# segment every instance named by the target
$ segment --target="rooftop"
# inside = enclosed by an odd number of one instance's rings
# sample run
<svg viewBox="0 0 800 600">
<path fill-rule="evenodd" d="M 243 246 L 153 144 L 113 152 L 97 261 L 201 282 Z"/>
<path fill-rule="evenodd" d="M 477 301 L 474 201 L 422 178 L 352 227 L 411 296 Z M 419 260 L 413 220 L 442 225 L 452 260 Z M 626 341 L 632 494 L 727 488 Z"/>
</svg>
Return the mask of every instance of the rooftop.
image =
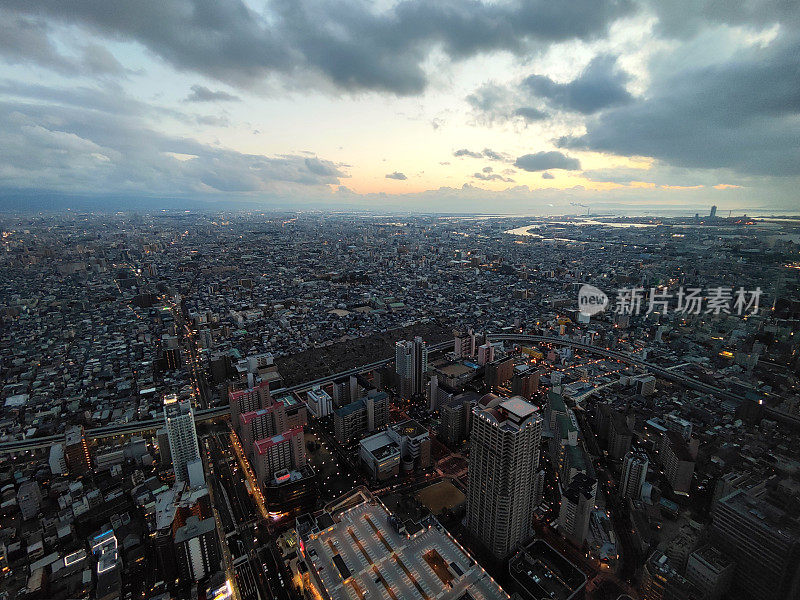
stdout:
<svg viewBox="0 0 800 600">
<path fill-rule="evenodd" d="M 410 438 L 414 438 L 426 435 L 428 435 L 428 430 L 419 423 L 411 418 L 393 426 L 393 429 L 402 435 Z"/>
<path fill-rule="evenodd" d="M 412 535 L 400 534 L 389 523 L 391 515 L 383 505 L 375 501 L 364 501 L 332 515 L 333 527 L 318 534 L 311 534 L 305 544 L 306 562 L 332 600 L 351 600 L 355 598 L 384 598 L 400 600 L 420 597 L 427 600 L 460 600 L 467 597 L 476 600 L 494 600 L 509 598 L 494 581 L 438 523 L 432 520 Z"/>
<path fill-rule="evenodd" d="M 282 442 L 289 440 L 297 435 L 302 434 L 302 427 L 296 427 L 287 431 L 269 438 L 264 439 L 254 442 L 255 449 L 258 454 L 263 454 L 271 447 Z"/>
<path fill-rule="evenodd" d="M 511 575 L 520 587 L 522 596 L 527 599 L 552 598 L 556 600 L 567 600 L 577 597 L 585 585 L 587 580 L 586 575 L 565 557 L 545 542 L 541 540 L 536 540 L 512 558 L 509 564 Z"/>
<path fill-rule="evenodd" d="M 528 402 L 521 397 L 515 396 L 501 403 L 500 407 L 512 414 L 520 419 L 524 419 L 538 411 L 538 407 Z"/>
<path fill-rule="evenodd" d="M 361 440 L 360 444 L 362 448 L 374 456 L 379 461 L 384 459 L 394 454 L 399 454 L 399 448 L 396 442 L 390 438 L 386 432 L 381 432 Z"/>
</svg>

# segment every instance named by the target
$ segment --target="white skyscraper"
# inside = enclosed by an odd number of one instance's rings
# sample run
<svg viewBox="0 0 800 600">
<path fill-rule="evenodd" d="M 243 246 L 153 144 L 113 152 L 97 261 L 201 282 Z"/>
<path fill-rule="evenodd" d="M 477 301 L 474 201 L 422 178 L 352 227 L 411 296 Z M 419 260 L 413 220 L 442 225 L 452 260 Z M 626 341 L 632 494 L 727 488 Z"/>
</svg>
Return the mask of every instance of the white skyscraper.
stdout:
<svg viewBox="0 0 800 600">
<path fill-rule="evenodd" d="M 631 499 L 638 500 L 641 496 L 643 485 L 645 481 L 649 463 L 647 455 L 643 452 L 635 451 L 629 451 L 624 458 L 622 476 L 619 494 L 621 499 Z"/>
<path fill-rule="evenodd" d="M 426 343 L 419 337 L 415 337 L 413 341 L 407 340 L 396 342 L 396 354 L 395 367 L 399 380 L 400 395 L 405 398 L 424 393 L 425 389 L 424 375 L 428 366 L 428 351 Z"/>
<path fill-rule="evenodd" d="M 191 402 L 189 399 L 179 400 L 176 395 L 171 394 L 164 397 L 164 413 L 165 423 L 176 480 L 189 482 L 189 464 L 200 459 L 200 454 Z"/>
<path fill-rule="evenodd" d="M 487 393 L 474 408 L 470 455 L 467 518 L 468 529 L 498 558 L 503 559 L 530 535 L 534 510 L 538 501 L 536 494 L 542 421 L 538 408 L 519 396 L 505 399 Z"/>
</svg>

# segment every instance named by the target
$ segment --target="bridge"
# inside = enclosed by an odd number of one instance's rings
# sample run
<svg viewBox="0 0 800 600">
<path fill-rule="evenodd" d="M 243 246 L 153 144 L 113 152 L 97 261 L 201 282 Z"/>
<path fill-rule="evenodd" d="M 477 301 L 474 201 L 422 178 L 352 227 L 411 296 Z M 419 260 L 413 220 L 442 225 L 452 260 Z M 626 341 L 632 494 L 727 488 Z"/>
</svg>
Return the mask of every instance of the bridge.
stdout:
<svg viewBox="0 0 800 600">
<path fill-rule="evenodd" d="M 679 384 L 687 388 L 739 403 L 746 400 L 743 396 L 698 380 L 678 371 L 651 363 L 631 354 L 559 337 L 531 335 L 514 333 L 486 334 L 487 340 L 526 344 L 543 343 L 571 347 L 639 367 L 659 377 Z M 340 379 L 379 368 L 393 361 L 393 356 L 299 384 L 270 391 L 274 395 L 304 392 Z M 164 425 L 162 417 L 123 424 L 115 424 L 86 430 L 86 439 L 100 439 L 117 436 L 155 431 Z M 9 441 L 0 443 L 0 454 L 46 448 L 63 441 L 64 435 L 49 436 Z M 228 417 L 230 413 L 229 405 L 195 411 L 195 422 L 202 422 Z M 764 405 L 765 416 L 800 429 L 800 417 Z M 453 340 L 428 346 L 430 350 L 445 350 L 453 347 Z M 765 398 L 774 397 L 765 394 Z"/>
</svg>

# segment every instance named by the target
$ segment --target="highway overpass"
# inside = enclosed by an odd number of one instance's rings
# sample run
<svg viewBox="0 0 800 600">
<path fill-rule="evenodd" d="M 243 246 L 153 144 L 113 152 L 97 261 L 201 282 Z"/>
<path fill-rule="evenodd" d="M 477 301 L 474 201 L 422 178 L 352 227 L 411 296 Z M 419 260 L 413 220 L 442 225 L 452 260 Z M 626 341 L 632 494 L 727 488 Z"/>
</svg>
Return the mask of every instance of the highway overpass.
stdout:
<svg viewBox="0 0 800 600">
<path fill-rule="evenodd" d="M 685 387 L 727 400 L 742 402 L 746 398 L 730 391 L 700 381 L 680 372 L 645 361 L 635 355 L 558 337 L 542 336 L 513 333 L 491 333 L 486 335 L 488 340 L 524 344 L 533 344 L 544 343 L 575 348 L 611 359 L 621 361 L 641 368 L 659 377 L 679 384 Z M 296 392 L 304 392 L 316 386 L 321 386 L 341 378 L 373 370 L 394 361 L 394 356 L 292 386 L 271 390 L 274 395 Z M 119 435 L 143 433 L 156 430 L 163 425 L 163 419 L 158 418 L 122 424 L 118 424 L 85 430 L 88 439 L 101 439 Z M 63 441 L 63 435 L 56 435 L 0 443 L 0 453 L 6 453 L 45 448 Z M 764 406 L 764 415 L 789 425 L 800 428 L 800 417 L 770 407 Z M 195 416 L 196 422 L 200 422 L 228 417 L 230 411 L 228 406 L 197 410 Z M 444 350 L 453 347 L 453 340 L 429 346 L 430 350 Z"/>
</svg>

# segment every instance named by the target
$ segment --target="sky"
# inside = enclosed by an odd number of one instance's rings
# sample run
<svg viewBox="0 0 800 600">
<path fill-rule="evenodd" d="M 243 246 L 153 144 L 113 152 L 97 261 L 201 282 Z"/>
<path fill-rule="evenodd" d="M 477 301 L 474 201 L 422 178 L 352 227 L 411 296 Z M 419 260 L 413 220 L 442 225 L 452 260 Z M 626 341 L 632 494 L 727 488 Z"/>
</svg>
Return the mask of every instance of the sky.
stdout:
<svg viewBox="0 0 800 600">
<path fill-rule="evenodd" d="M 399 2 L 347 0 L 80 0 L 0 0 L 0 207 L 33 205 L 42 196 L 63 207 L 78 198 L 136 206 L 220 205 L 312 209 L 510 214 L 706 212 L 713 203 L 722 213 L 797 212 L 800 205 L 800 3 L 787 0 L 668 0 L 571 1 L 405 0 Z"/>
</svg>

